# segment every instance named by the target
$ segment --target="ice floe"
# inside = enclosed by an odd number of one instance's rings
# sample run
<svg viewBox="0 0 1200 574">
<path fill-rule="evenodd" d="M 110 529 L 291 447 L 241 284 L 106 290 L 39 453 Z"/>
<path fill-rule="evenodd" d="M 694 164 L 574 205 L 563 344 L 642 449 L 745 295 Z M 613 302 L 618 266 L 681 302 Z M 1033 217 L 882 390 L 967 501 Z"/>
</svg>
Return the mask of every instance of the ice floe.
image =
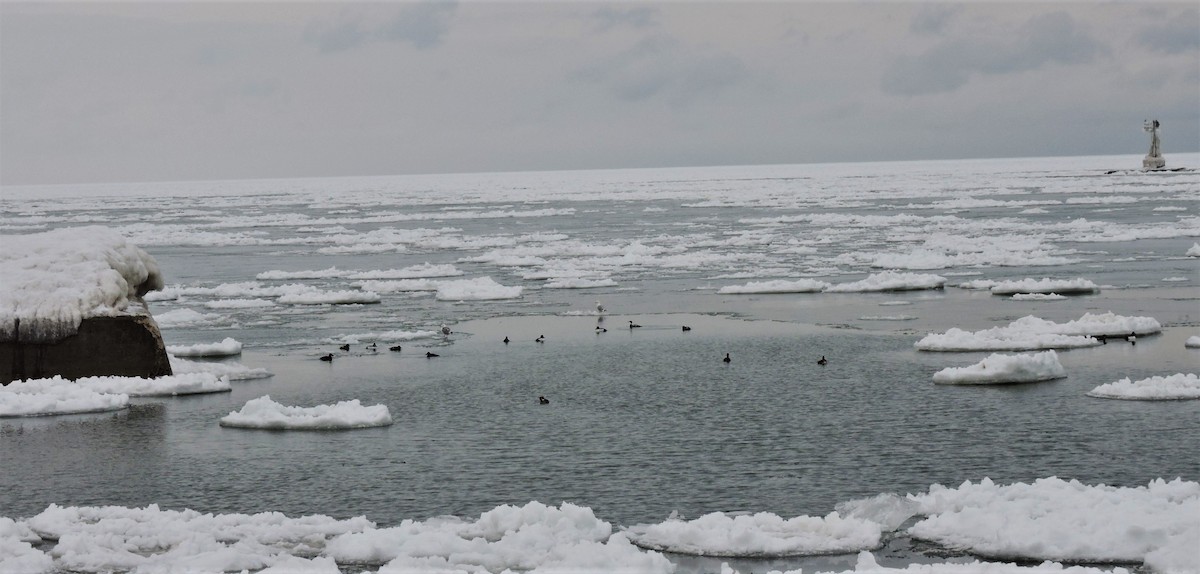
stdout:
<svg viewBox="0 0 1200 574">
<path fill-rule="evenodd" d="M 19 340 L 23 342 L 54 342 L 74 334 L 83 319 L 97 316 L 145 315 L 149 312 L 136 300 L 140 295 L 163 287 L 162 275 L 154 258 L 112 229 L 96 226 L 59 229 L 35 234 L 0 236 L 4 249 L 0 251 L 0 340 Z"/>
<path fill-rule="evenodd" d="M 1034 294 L 1044 294 L 1055 293 L 1060 295 L 1073 294 L 1084 294 L 1097 293 L 1101 290 L 1094 282 L 1081 278 L 1066 280 L 1059 280 L 1047 278 L 1039 279 L 1026 278 L 1021 280 L 1000 281 L 991 286 L 990 290 L 993 295 Z"/>
<path fill-rule="evenodd" d="M 371 291 L 342 290 L 336 291 L 324 291 L 314 288 L 310 288 L 300 292 L 289 293 L 281 296 L 276 300 L 281 304 L 302 305 L 330 305 L 353 304 L 371 304 L 378 303 L 382 300 L 379 294 Z"/>
<path fill-rule="evenodd" d="M 1125 378 L 1109 383 L 1098 386 L 1087 393 L 1089 397 L 1136 400 L 1167 400 L 1200 399 L 1200 378 L 1195 374 L 1178 373 L 1166 376 L 1155 376 L 1135 381 Z"/>
<path fill-rule="evenodd" d="M 172 355 L 168 355 L 172 370 L 175 375 L 194 373 L 207 373 L 231 380 L 246 380 L 273 377 L 272 373 L 262 368 L 250 368 L 238 363 L 222 362 L 203 362 L 186 360 Z"/>
<path fill-rule="evenodd" d="M 1159 322 L 1153 318 L 1137 316 L 1121 316 L 1109 312 L 1101 314 L 1085 313 L 1080 319 L 1062 323 L 1058 323 L 1029 315 L 1014 321 L 1007 326 L 995 327 L 973 332 L 952 328 L 942 334 L 929 334 L 914 344 L 917 349 L 925 351 L 1014 351 L 1087 347 L 1103 344 L 1095 336 L 1123 336 L 1134 332 L 1140 335 L 1157 333 L 1162 330 Z"/>
<path fill-rule="evenodd" d="M 155 315 L 155 322 L 162 328 L 197 327 L 226 324 L 230 321 L 228 317 L 218 314 L 201 313 L 188 308 L 180 308 Z"/>
<path fill-rule="evenodd" d="M 880 545 L 882 530 L 878 523 L 856 518 L 843 518 L 836 511 L 823 517 L 801 516 L 786 519 L 772 513 L 762 512 L 749 515 L 730 515 L 720 512 L 713 512 L 692 520 L 671 519 L 660 523 L 630 526 L 626 531 L 633 543 L 643 548 L 692 555 L 731 557 L 773 557 L 845 553 L 875 548 Z"/>
<path fill-rule="evenodd" d="M 1069 299 L 1064 295 L 1053 293 L 1016 293 L 1011 296 L 1011 299 L 1015 301 L 1059 301 Z"/>
<path fill-rule="evenodd" d="M 933 381 L 939 384 L 981 384 L 1024 383 L 1051 380 L 1066 377 L 1066 373 L 1053 349 L 1039 353 L 1016 355 L 993 354 L 973 365 L 962 367 L 952 367 L 944 369 L 934 374 Z"/>
<path fill-rule="evenodd" d="M 44 416 L 111 411 L 127 408 L 129 399 L 128 395 L 101 392 L 58 377 L 47 379 L 38 379 L 12 382 L 6 385 L 0 385 L 0 417 Z"/>
<path fill-rule="evenodd" d="M 504 286 L 496 282 L 490 277 L 485 276 L 481 278 L 446 281 L 438 284 L 436 296 L 437 300 L 455 301 L 478 300 L 494 300 L 519 298 L 523 290 L 522 286 Z"/>
<path fill-rule="evenodd" d="M 871 274 L 866 278 L 860 281 L 830 285 L 826 288 L 826 292 L 870 292 L 942 289 L 946 281 L 944 277 L 932 274 L 905 273 L 892 271 L 885 271 L 879 273 Z"/>
<path fill-rule="evenodd" d="M 776 280 L 757 282 L 749 282 L 744 285 L 733 285 L 722 287 L 717 291 L 721 294 L 754 294 L 785 293 L 807 293 L 820 292 L 828 288 L 830 284 L 826 282 L 809 279 L 799 279 L 797 280 Z"/>
<path fill-rule="evenodd" d="M 208 357 L 231 356 L 237 355 L 241 353 L 243 348 L 242 343 L 232 338 L 228 337 L 217 343 L 199 344 L 184 346 L 167 346 L 166 349 L 169 354 L 179 357 Z"/>
<path fill-rule="evenodd" d="M 1195 242 L 1193 246 L 1188 249 L 1185 255 L 1189 257 L 1200 257 L 1200 242 Z"/>
<path fill-rule="evenodd" d="M 328 343 L 341 344 L 357 344 L 365 342 L 384 342 L 407 341 L 440 336 L 440 332 L 429 330 L 408 331 L 400 330 L 393 330 L 389 331 L 346 334 L 341 334 L 336 337 L 324 340 Z"/>
<path fill-rule="evenodd" d="M 319 405 L 312 407 L 288 406 L 275 402 L 268 395 L 248 401 L 239 411 L 234 411 L 220 419 L 220 426 L 260 429 L 291 430 L 328 430 L 366 428 L 390 425 L 394 422 L 386 405 L 363 406 L 358 399 L 339 402 L 331 405 Z"/>
<path fill-rule="evenodd" d="M 1200 335 L 1189 336 L 1185 341 L 1185 347 L 1190 348 L 1200 348 Z"/>
<path fill-rule="evenodd" d="M 1052 477 L 1000 486 L 985 478 L 977 484 L 967 481 L 953 489 L 934 484 L 926 494 L 910 495 L 926 518 L 907 529 L 911 536 L 982 556 L 1004 559 L 1145 563 L 1160 572 L 1195 572 L 1195 543 L 1200 537 L 1200 483 L 1176 479 L 1169 482 L 1158 478 L 1143 487 L 1094 486 Z"/>
</svg>

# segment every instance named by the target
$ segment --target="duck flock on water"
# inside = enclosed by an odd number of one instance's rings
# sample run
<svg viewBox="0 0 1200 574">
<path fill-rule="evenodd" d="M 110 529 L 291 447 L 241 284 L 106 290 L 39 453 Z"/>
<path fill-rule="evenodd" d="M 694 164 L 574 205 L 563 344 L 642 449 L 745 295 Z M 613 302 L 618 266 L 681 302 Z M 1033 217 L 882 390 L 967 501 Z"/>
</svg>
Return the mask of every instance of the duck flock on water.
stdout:
<svg viewBox="0 0 1200 574">
<path fill-rule="evenodd" d="M 596 311 L 598 318 L 598 322 L 603 322 L 606 309 L 602 302 L 596 301 Z M 439 332 L 445 340 L 454 332 L 444 322 L 440 327 Z M 331 362 L 335 359 L 332 352 L 319 357 L 320 361 Z M 631 331 L 643 327 L 629 319 L 627 328 Z M 594 327 L 597 335 L 605 333 L 609 330 L 598 324 Z M 377 344 L 373 342 L 365 347 L 366 351 L 377 352 Z M 816 361 L 818 365 L 824 366 L 828 364 L 827 358 L 823 355 Z M 349 352 L 351 348 L 349 343 L 338 346 L 339 351 Z M 389 351 L 396 352 L 402 352 L 402 345 L 389 346 Z M 727 352 L 721 361 L 727 364 L 732 362 L 731 355 Z M 540 344 L 545 343 L 546 339 L 544 335 L 540 335 L 533 341 Z M 539 404 L 549 404 L 549 400 L 544 396 L 538 396 Z M 425 358 L 435 358 L 441 356 L 432 352 L 425 352 Z M 692 327 L 683 324 L 680 331 L 685 332 L 692 332 Z M 1131 342 L 1136 341 L 1136 335 L 1131 335 L 1123 338 Z M 505 336 L 501 343 L 506 345 L 511 343 L 510 337 Z"/>
</svg>

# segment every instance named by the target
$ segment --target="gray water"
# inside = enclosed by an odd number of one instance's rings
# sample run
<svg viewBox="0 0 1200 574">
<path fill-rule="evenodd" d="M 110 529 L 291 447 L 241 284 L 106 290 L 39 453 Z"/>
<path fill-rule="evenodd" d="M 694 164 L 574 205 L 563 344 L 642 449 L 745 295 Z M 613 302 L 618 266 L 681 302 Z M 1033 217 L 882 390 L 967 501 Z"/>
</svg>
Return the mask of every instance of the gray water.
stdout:
<svg viewBox="0 0 1200 574">
<path fill-rule="evenodd" d="M 1197 371 L 1198 354 L 1182 344 L 1200 325 L 1197 260 L 1182 257 L 1196 235 L 1111 241 L 1071 241 L 1070 221 L 1109 217 L 1114 227 L 1153 228 L 1194 217 L 1199 188 L 1194 177 L 1149 197 L 1133 185 L 1119 186 L 1103 197 L 1138 197 L 1140 204 L 1056 204 L 1014 220 L 1062 230 L 1046 244 L 1080 261 L 1059 266 L 967 266 L 916 272 L 949 274 L 955 278 L 1087 277 L 1106 287 L 1100 294 L 1055 302 L 1019 302 L 963 289 L 874 294 L 720 295 L 716 287 L 772 278 L 752 272 L 775 267 L 833 282 L 856 280 L 875 270 L 837 258 L 848 253 L 918 247 L 928 222 L 886 229 L 809 223 L 774 229 L 768 242 L 725 242 L 754 225 L 749 219 L 808 213 L 811 207 L 782 208 L 768 196 L 732 207 L 683 207 L 702 198 L 736 197 L 740 180 L 720 180 L 684 198 L 548 199 L 410 205 L 393 198 L 384 211 L 409 215 L 470 209 L 566 209 L 571 214 L 452 221 L 315 223 L 317 231 L 264 223 L 285 214 L 330 218 L 331 206 L 277 192 L 258 210 L 228 198 L 211 207 L 191 196 L 148 205 L 134 201 L 5 202 L 3 223 L 46 221 L 22 232 L 95 221 L 145 239 L 171 285 L 206 286 L 250 281 L 266 270 L 387 269 L 428 262 L 456 264 L 469 277 L 484 275 L 528 289 L 520 299 L 496 301 L 439 302 L 427 294 L 387 294 L 378 305 L 288 307 L 212 311 L 201 296 L 150 303 L 155 314 L 182 307 L 224 314 L 229 321 L 215 326 L 164 328 L 167 344 L 193 344 L 233 337 L 247 346 L 233 362 L 271 370 L 273 378 L 235 382 L 232 393 L 168 399 L 135 399 L 129 410 L 113 414 L 0 420 L 0 516 L 31 517 L 52 504 L 184 507 L 209 512 L 364 515 L 382 525 L 446 514 L 469 517 L 503 504 L 574 502 L 618 526 L 661 521 L 673 512 L 692 518 L 714 511 L 825 515 L 842 501 L 988 477 L 1002 483 L 1052 476 L 1120 486 L 1140 486 L 1155 478 L 1200 478 L 1200 412 L 1195 401 L 1140 402 L 1093 399 L 1083 393 L 1112 380 Z M 289 241 L 341 226 L 362 234 L 381 229 L 442 229 L 440 237 L 497 239 L 548 231 L 596 245 L 638 241 L 727 256 L 719 265 L 619 265 L 614 288 L 550 290 L 521 277 L 522 268 L 468 261 L 489 247 L 412 245 L 402 252 L 331 255 Z M 912 344 L 926 333 L 1003 324 L 1029 314 L 1060 321 L 1105 311 L 1159 318 L 1165 331 L 1136 341 L 1058 353 L 1069 378 L 1037 384 L 976 387 L 934 386 L 931 375 L 944 367 L 972 365 L 988 353 L 920 353 Z M 219 427 L 218 419 L 267 393 L 283 405 L 314 405 L 354 399 L 390 407 L 394 426 L 341 432 L 270 432 Z M 827 212 L 862 216 L 905 212 L 896 205 L 969 196 L 1067 198 L 1092 191 L 1091 175 L 1062 182 L 1013 168 L 1004 175 L 1045 185 L 1042 195 L 1010 188 L 944 189 L 905 174 L 876 189 L 880 197 Z M 402 352 L 371 351 L 361 342 L 329 363 L 317 361 L 347 334 L 432 328 L 451 323 L 452 336 L 401 342 Z M 923 211 L 978 221 L 977 238 L 993 233 L 985 225 L 1017 213 L 1010 208 Z M 278 244 L 197 239 L 214 229 L 285 242 Z M 779 249 L 783 236 L 821 247 L 816 254 L 786 254 Z M 743 571 L 818 563 L 796 560 L 740 564 Z M 331 289 L 347 289 L 346 279 L 295 281 Z M 927 551 L 898 540 L 897 561 Z M 676 558 L 695 572 L 716 569 L 710 562 Z M 596 334 L 595 299 L 610 308 Z M 689 187 L 646 179 L 649 188 Z M 910 321 L 862 319 L 904 314 Z M 1182 207 L 1185 212 L 1153 210 L 1164 205 Z M 354 212 L 364 219 L 383 207 Z"/>
</svg>

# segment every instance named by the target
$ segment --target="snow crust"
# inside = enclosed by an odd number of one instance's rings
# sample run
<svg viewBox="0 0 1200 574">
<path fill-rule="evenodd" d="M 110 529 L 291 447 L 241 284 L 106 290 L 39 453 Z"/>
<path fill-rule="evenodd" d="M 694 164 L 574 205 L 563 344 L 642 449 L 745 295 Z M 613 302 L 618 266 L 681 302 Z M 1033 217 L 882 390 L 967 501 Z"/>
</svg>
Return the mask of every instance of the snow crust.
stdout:
<svg viewBox="0 0 1200 574">
<path fill-rule="evenodd" d="M 1101 385 L 1096 387 L 1087 393 L 1088 396 L 1100 398 L 1139 400 L 1167 400 L 1200 399 L 1200 378 L 1195 374 L 1180 373 L 1166 376 L 1154 376 L 1136 381 L 1132 381 L 1127 377 L 1114 382 Z"/>
<path fill-rule="evenodd" d="M 128 407 L 129 395 L 105 393 L 72 382 L 58 377 L 50 379 L 38 379 L 23 381 L 15 381 L 0 387 L 0 417 L 39 416 L 72 414 L 121 410 Z"/>
<path fill-rule="evenodd" d="M 249 401 L 238 411 L 234 411 L 220 420 L 220 426 L 259 429 L 294 430 L 326 430 L 349 429 L 386 426 L 394 423 L 386 405 L 363 406 L 358 399 L 339 402 L 331 405 L 319 405 L 312 407 L 285 406 L 272 400 L 267 395 Z"/>
<path fill-rule="evenodd" d="M 1169 482 L 1157 478 L 1144 487 L 1089 486 L 1076 481 L 1053 477 L 1001 486 L 986 478 L 978 483 L 967 481 L 954 489 L 933 485 L 926 494 L 908 496 L 919 505 L 919 512 L 928 516 L 907 530 L 911 536 L 987 557 L 1032 560 L 1066 560 L 1078 562 L 1146 562 L 1160 572 L 1195 572 L 1195 542 L 1200 539 L 1200 483 L 1176 479 Z"/>
<path fill-rule="evenodd" d="M 115 231 L 104 227 L 91 226 L 59 229 L 35 234 L 0 236 L 0 242 L 4 247 L 0 252 L 0 341 L 54 342 L 75 334 L 83 318 L 149 313 L 137 299 L 148 291 L 163 288 L 163 279 L 155 259 Z"/>
<path fill-rule="evenodd" d="M 1014 321 L 1007 326 L 995 327 L 973 332 L 952 328 L 942 334 L 929 334 L 914 344 L 917 349 L 925 351 L 1016 351 L 1086 347 L 1100 345 L 1100 341 L 1092 337 L 1101 335 L 1112 336 L 1123 336 L 1133 332 L 1142 335 L 1161 332 L 1161 324 L 1151 317 L 1133 316 L 1121 316 L 1108 312 L 1101 314 L 1086 313 L 1079 319 L 1063 323 L 1057 323 L 1030 315 Z"/>
<path fill-rule="evenodd" d="M 1066 280 L 1057 280 L 1048 278 L 1038 279 L 1027 278 L 1021 280 L 1001 281 L 994 284 L 990 289 L 991 293 L 995 295 L 1006 295 L 1038 293 L 1043 294 L 1055 293 L 1060 295 L 1067 294 L 1084 294 L 1097 293 L 1101 290 L 1094 282 L 1081 278 Z"/>
<path fill-rule="evenodd" d="M 1054 350 L 1049 350 L 1040 353 L 1016 355 L 993 354 L 977 363 L 966 367 L 952 367 L 944 369 L 934 374 L 933 381 L 939 384 L 991 384 L 1035 382 L 1063 378 L 1067 376 Z"/>
<path fill-rule="evenodd" d="M 731 516 L 721 512 L 714 512 L 689 521 L 673 519 L 661 523 L 628 527 L 626 531 L 633 543 L 643 548 L 691 555 L 737 557 L 772 557 L 844 553 L 875 548 L 880 545 L 882 530 L 878 523 L 856 518 L 843 518 L 836 511 L 823 517 L 802 516 L 786 519 L 772 513 L 762 512 L 751 515 Z"/>
<path fill-rule="evenodd" d="M 220 342 L 208 344 L 199 344 L 187 346 L 167 346 L 166 351 L 170 354 L 179 357 L 206 357 L 229 356 L 239 355 L 242 351 L 242 344 L 234 339 L 227 337 Z"/>
</svg>

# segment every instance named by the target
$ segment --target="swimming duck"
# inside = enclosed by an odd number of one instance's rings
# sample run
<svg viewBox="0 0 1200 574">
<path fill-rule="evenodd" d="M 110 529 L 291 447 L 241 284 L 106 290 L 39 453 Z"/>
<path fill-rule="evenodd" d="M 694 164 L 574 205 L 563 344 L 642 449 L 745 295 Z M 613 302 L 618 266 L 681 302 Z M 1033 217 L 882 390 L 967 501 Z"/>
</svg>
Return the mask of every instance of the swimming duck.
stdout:
<svg viewBox="0 0 1200 574">
<path fill-rule="evenodd" d="M 390 351 L 393 351 L 398 352 L 402 350 L 402 348 L 400 345 L 396 345 L 389 348 Z"/>
<path fill-rule="evenodd" d="M 726 353 L 725 358 L 724 356 L 723 362 L 728 363 L 732 362 L 731 361 L 731 359 L 729 353 Z"/>
<path fill-rule="evenodd" d="M 440 330 L 443 336 L 448 336 L 452 332 L 448 326 L 443 323 Z"/>
<path fill-rule="evenodd" d="M 605 332 L 607 332 L 607 329 L 599 326 L 598 325 L 595 329 L 595 330 L 597 334 Z"/>
<path fill-rule="evenodd" d="M 687 332 L 687 331 L 691 331 L 693 329 L 690 327 L 685 325 L 683 326 L 682 327 L 682 331 Z"/>
<path fill-rule="evenodd" d="M 544 335 L 539 335 L 539 337 L 534 341 L 540 343 L 544 343 Z"/>
<path fill-rule="evenodd" d="M 350 345 L 348 344 L 344 344 L 339 347 L 339 349 L 343 351 L 349 351 L 350 349 Z"/>
<path fill-rule="evenodd" d="M 643 327 L 641 325 L 637 324 L 635 324 L 631 319 L 629 322 L 629 327 L 630 329 Z"/>
<path fill-rule="evenodd" d="M 827 364 L 827 360 L 823 354 L 820 359 L 817 362 L 818 364 L 823 366 Z"/>
<path fill-rule="evenodd" d="M 427 352 L 426 354 L 426 358 L 432 358 L 439 357 L 439 355 L 431 352 Z"/>
<path fill-rule="evenodd" d="M 333 358 L 333 354 L 326 354 L 328 355 L 321 356 L 319 359 L 322 361 L 328 362 L 332 362 Z"/>
<path fill-rule="evenodd" d="M 504 339 L 503 338 L 503 343 L 507 344 L 510 343 L 510 340 L 506 335 Z"/>
<path fill-rule="evenodd" d="M 545 397 L 543 396 L 539 396 L 539 404 L 546 405 L 544 404 L 549 404 L 550 401 Z"/>
</svg>

